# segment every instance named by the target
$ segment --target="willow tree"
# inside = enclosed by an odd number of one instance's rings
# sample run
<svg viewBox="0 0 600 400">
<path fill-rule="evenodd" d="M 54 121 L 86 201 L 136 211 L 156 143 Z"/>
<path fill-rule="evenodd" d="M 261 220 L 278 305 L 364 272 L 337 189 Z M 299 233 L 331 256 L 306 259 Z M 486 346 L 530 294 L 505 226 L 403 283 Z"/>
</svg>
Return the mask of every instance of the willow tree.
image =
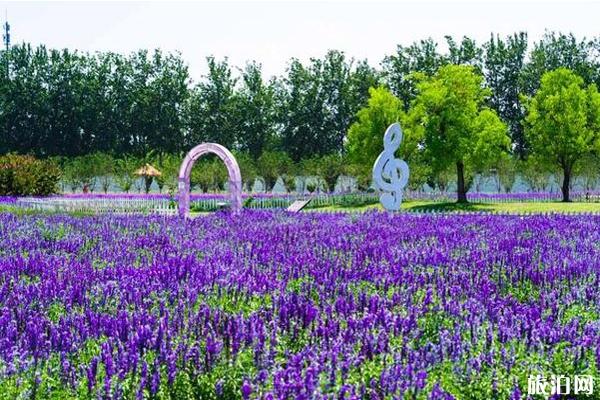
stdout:
<svg viewBox="0 0 600 400">
<path fill-rule="evenodd" d="M 408 120 L 413 131 L 422 130 L 426 160 L 430 162 L 434 174 L 443 171 L 452 166 L 456 168 L 457 180 L 457 202 L 462 203 L 467 202 L 467 193 L 469 185 L 465 178 L 468 172 L 482 172 L 498 163 L 507 152 L 510 146 L 510 139 L 507 134 L 507 128 L 494 111 L 485 106 L 485 101 L 490 94 L 490 90 L 483 88 L 483 77 L 475 72 L 474 67 L 463 65 L 448 65 L 440 68 L 433 77 L 420 76 L 417 86 L 418 93 L 409 112 Z"/>
</svg>

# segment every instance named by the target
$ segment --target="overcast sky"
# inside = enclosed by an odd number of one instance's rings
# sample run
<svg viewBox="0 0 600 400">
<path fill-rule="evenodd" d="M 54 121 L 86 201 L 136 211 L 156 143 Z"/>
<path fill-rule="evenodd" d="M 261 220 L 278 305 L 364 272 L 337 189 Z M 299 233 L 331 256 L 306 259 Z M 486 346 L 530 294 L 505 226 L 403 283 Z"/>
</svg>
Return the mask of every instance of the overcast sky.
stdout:
<svg viewBox="0 0 600 400">
<path fill-rule="evenodd" d="M 397 44 L 408 44 L 421 38 L 432 37 L 440 42 L 447 33 L 457 38 L 467 35 L 480 42 L 488 39 L 491 32 L 506 35 L 519 30 L 527 30 L 531 42 L 542 36 L 545 29 L 572 32 L 580 37 L 600 36 L 600 1 L 421 1 L 376 2 L 372 1 L 284 2 L 229 1 L 211 2 L 0 2 L 3 21 L 5 9 L 11 26 L 12 43 L 45 44 L 49 47 L 76 49 L 92 52 L 108 50 L 125 53 L 141 48 L 148 49 L 160 48 L 166 51 L 180 51 L 190 68 L 191 76 L 197 81 L 205 71 L 205 57 L 211 55 L 221 58 L 227 56 L 232 64 L 242 66 L 246 60 L 260 61 L 267 76 L 284 72 L 289 58 L 295 57 L 305 60 L 311 57 L 320 57 L 329 49 L 338 49 L 355 58 L 367 58 L 371 65 L 377 66 L 384 56 L 394 52 Z"/>
</svg>

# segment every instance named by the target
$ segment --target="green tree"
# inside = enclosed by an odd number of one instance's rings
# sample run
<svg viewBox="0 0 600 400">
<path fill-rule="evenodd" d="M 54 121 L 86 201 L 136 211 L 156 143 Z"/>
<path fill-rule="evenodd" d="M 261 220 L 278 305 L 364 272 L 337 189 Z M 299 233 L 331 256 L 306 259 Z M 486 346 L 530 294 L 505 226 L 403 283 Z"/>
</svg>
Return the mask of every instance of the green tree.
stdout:
<svg viewBox="0 0 600 400">
<path fill-rule="evenodd" d="M 275 129 L 274 89 L 272 83 L 265 84 L 262 78 L 261 65 L 254 63 L 249 63 L 241 73 L 241 88 L 234 94 L 233 105 L 236 122 L 237 136 L 237 141 L 241 151 L 249 154 L 256 161 L 264 151 L 273 145 Z"/>
<path fill-rule="evenodd" d="M 234 155 L 238 163 L 240 170 L 243 185 L 244 185 L 243 189 L 250 192 L 257 177 L 257 171 L 256 162 L 248 153 L 240 152 L 234 152 Z"/>
<path fill-rule="evenodd" d="M 123 158 L 116 160 L 115 179 L 120 188 L 128 194 L 137 178 L 136 174 L 135 176 L 135 171 L 138 166 L 138 160 L 131 156 L 124 156 Z"/>
<path fill-rule="evenodd" d="M 264 181 L 266 191 L 272 190 L 272 189 L 275 184 L 278 177 L 287 173 L 293 169 L 293 162 L 285 152 L 264 152 L 257 161 L 258 175 L 262 177 Z"/>
<path fill-rule="evenodd" d="M 366 106 L 357 112 L 357 121 L 349 128 L 346 146 L 348 162 L 353 165 L 359 176 L 365 177 L 370 176 L 370 172 L 376 159 L 383 150 L 383 135 L 390 124 L 405 120 L 402 102 L 387 89 L 380 87 L 370 89 L 370 97 Z M 403 141 L 398 151 L 399 157 L 405 160 L 412 167 L 412 162 L 417 160 L 418 146 L 421 140 L 421 129 L 411 129 L 403 123 Z"/>
<path fill-rule="evenodd" d="M 507 156 L 501 158 L 500 162 L 497 163 L 495 170 L 495 176 L 494 176 L 497 186 L 499 193 L 503 188 L 505 193 L 509 193 L 511 190 L 516 180 L 517 174 L 517 163 L 515 158 L 507 155 Z"/>
<path fill-rule="evenodd" d="M 579 40 L 572 34 L 566 34 L 554 32 L 546 32 L 542 39 L 534 44 L 529 56 L 529 61 L 525 66 L 523 72 L 523 88 L 525 93 L 530 96 L 534 95 L 540 86 L 542 76 L 547 72 L 563 67 L 569 69 L 582 78 L 585 84 L 593 83 L 600 75 L 600 63 L 594 53 L 594 43 L 585 39 Z"/>
<path fill-rule="evenodd" d="M 370 97 L 365 107 L 358 111 L 357 116 L 357 121 L 351 125 L 347 135 L 346 152 L 350 162 L 368 168 L 372 166 L 376 158 L 383 151 L 383 135 L 385 131 L 390 124 L 401 120 L 404 116 L 402 102 L 389 91 L 383 87 L 369 89 Z"/>
<path fill-rule="evenodd" d="M 79 188 L 86 190 L 93 191 L 101 174 L 101 165 L 99 161 L 99 157 L 95 154 L 90 154 L 88 155 L 73 157 L 67 161 L 64 166 L 64 179 L 71 188 L 74 191 Z"/>
<path fill-rule="evenodd" d="M 287 152 L 292 159 L 297 162 L 304 158 L 342 152 L 345 135 L 350 125 L 354 120 L 356 112 L 363 106 L 367 96 L 368 85 L 377 81 L 377 76 L 364 60 L 354 67 L 354 59 L 348 60 L 341 51 L 329 51 L 323 59 L 312 58 L 307 66 L 295 59 L 291 60 L 286 76 L 276 84 L 278 115 L 278 121 L 281 128 L 279 138 L 281 149 Z"/>
<path fill-rule="evenodd" d="M 181 158 L 174 154 L 167 153 L 162 155 L 162 156 L 154 161 L 161 173 L 160 176 L 155 177 L 155 179 L 159 188 L 161 194 L 165 186 L 169 194 L 174 195 L 177 190 L 178 182 L 178 175 L 182 160 Z"/>
<path fill-rule="evenodd" d="M 28 44 L 23 44 L 1 53 L 4 60 L 9 63 L 9 75 L 0 74 L 2 81 L 0 87 L 0 119 L 2 126 L 2 131 L 0 145 L 0 152 L 6 152 L 15 151 L 23 154 L 31 152 L 38 156 L 50 155 L 48 151 L 46 142 L 47 136 L 49 112 L 47 72 L 48 66 L 48 54 L 46 48 L 42 46 L 35 49 Z M 62 138 L 54 138 L 59 141 Z"/>
<path fill-rule="evenodd" d="M 334 154 L 314 158 L 311 162 L 308 163 L 310 173 L 320 178 L 324 182 L 326 187 L 325 189 L 331 193 L 335 191 L 335 186 L 340 176 L 344 174 L 348 171 L 346 164 L 346 160 L 340 155 Z"/>
<path fill-rule="evenodd" d="M 600 155 L 596 154 L 589 154 L 583 158 L 580 163 L 576 164 L 576 169 L 574 173 L 581 178 L 584 189 L 588 191 L 596 189 L 600 180 Z"/>
<path fill-rule="evenodd" d="M 522 31 L 503 40 L 498 36 L 491 36 L 490 40 L 484 44 L 484 73 L 486 84 L 492 91 L 488 101 L 490 108 L 494 109 L 508 126 L 510 134 L 514 147 L 514 152 L 521 158 L 525 156 L 526 150 L 522 121 L 524 114 L 524 109 L 520 101 L 520 95 L 524 89 L 524 83 L 522 77 L 527 49 L 527 35 Z"/>
<path fill-rule="evenodd" d="M 561 169 L 563 177 L 561 186 L 563 201 L 570 201 L 570 187 L 572 175 L 577 164 L 582 158 L 599 150 L 600 144 L 600 96 L 594 84 L 585 86 L 583 79 L 570 70 L 562 68 L 543 74 L 540 88 L 535 95 L 527 101 L 527 115 L 525 119 L 526 129 L 526 138 L 531 145 L 533 152 L 543 160 Z"/>
<path fill-rule="evenodd" d="M 96 166 L 95 168 L 99 179 L 101 188 L 104 193 L 108 192 L 115 170 L 115 161 L 113 157 L 109 154 L 103 153 L 95 153 L 90 161 L 93 161 Z"/>
<path fill-rule="evenodd" d="M 438 45 L 433 39 L 429 38 L 415 43 L 407 47 L 398 44 L 396 54 L 386 57 L 383 61 L 383 74 L 385 83 L 398 98 L 402 101 L 405 111 L 408 110 L 410 104 L 416 95 L 416 84 L 413 73 L 420 72 L 429 76 L 435 74 L 439 67 L 446 63 L 446 59 L 438 51 Z"/>
<path fill-rule="evenodd" d="M 433 174 L 444 170 L 452 165 L 456 166 L 457 178 L 457 202 L 466 202 L 469 183 L 465 181 L 465 177 L 490 166 L 497 162 L 510 146 L 510 140 L 506 133 L 506 126 L 494 111 L 484 106 L 484 102 L 490 91 L 482 87 L 482 77 L 475 73 L 472 66 L 447 65 L 443 67 L 431 78 L 422 77 L 417 87 L 419 93 L 414 101 L 408 117 L 412 129 L 422 129 L 426 156 L 432 167 Z"/>
<path fill-rule="evenodd" d="M 202 142 L 216 142 L 228 148 L 233 148 L 236 141 L 237 132 L 234 109 L 235 105 L 234 96 L 237 79 L 232 76 L 232 72 L 227 60 L 218 62 L 212 57 L 207 58 L 208 73 L 200 83 L 193 88 L 186 106 L 186 123 L 189 131 L 187 137 L 187 146 L 190 148 Z"/>
<path fill-rule="evenodd" d="M 548 165 L 546 161 L 541 159 L 535 154 L 529 154 L 526 158 L 518 163 L 518 171 L 521 177 L 528 185 L 531 191 L 538 192 L 545 191 L 549 184 L 551 175 L 551 166 Z"/>
<path fill-rule="evenodd" d="M 218 157 L 209 154 L 197 162 L 192 169 L 191 176 L 191 183 L 194 187 L 199 186 L 204 193 L 211 192 L 211 191 L 215 193 L 225 189 L 224 185 L 227 179 L 227 170 L 223 162 Z"/>
<path fill-rule="evenodd" d="M 448 44 L 449 52 L 447 59 L 449 63 L 456 65 L 473 65 L 479 73 L 481 70 L 483 50 L 478 46 L 474 40 L 465 36 L 464 36 L 459 44 L 452 37 L 447 35 L 445 38 Z"/>
</svg>

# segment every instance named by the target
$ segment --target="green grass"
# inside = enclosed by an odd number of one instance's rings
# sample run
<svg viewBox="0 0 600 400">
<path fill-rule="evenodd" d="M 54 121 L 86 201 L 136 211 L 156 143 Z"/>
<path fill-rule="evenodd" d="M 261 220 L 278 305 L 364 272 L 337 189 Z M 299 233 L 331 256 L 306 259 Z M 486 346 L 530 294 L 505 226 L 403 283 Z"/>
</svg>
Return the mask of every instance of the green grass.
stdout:
<svg viewBox="0 0 600 400">
<path fill-rule="evenodd" d="M 476 203 L 458 204 L 454 202 L 412 201 L 406 201 L 402 203 L 401 209 L 406 211 L 423 212 L 433 212 L 437 211 L 452 212 L 465 212 L 469 211 L 482 212 L 521 213 L 583 213 L 596 212 L 600 213 L 600 203 L 596 203 L 574 202 L 570 203 L 556 202 L 520 202 L 498 203 Z M 346 211 L 361 212 L 375 209 L 380 210 L 384 209 L 378 204 L 365 206 L 353 207 L 332 206 L 320 208 L 314 211 Z"/>
<path fill-rule="evenodd" d="M 600 213 L 600 203 L 576 202 L 567 203 L 559 202 L 518 202 L 496 203 L 474 203 L 460 204 L 453 202 L 415 201 L 409 200 L 402 203 L 401 209 L 405 211 L 420 212 L 486 212 L 509 213 L 588 213 L 593 212 Z M 337 205 L 335 206 L 326 206 L 315 208 L 307 208 L 302 212 L 333 212 L 337 211 L 356 212 L 365 212 L 371 210 L 384 210 L 380 204 L 368 204 L 370 205 L 350 206 Z M 44 211 L 25 209 L 9 205 L 0 205 L 0 212 L 10 212 L 18 215 L 53 214 L 62 214 L 66 212 L 62 211 Z M 191 212 L 191 217 L 197 217 L 211 214 L 211 212 Z M 93 215 L 93 213 L 79 212 L 70 212 L 69 214 L 77 216 L 82 216 Z"/>
</svg>

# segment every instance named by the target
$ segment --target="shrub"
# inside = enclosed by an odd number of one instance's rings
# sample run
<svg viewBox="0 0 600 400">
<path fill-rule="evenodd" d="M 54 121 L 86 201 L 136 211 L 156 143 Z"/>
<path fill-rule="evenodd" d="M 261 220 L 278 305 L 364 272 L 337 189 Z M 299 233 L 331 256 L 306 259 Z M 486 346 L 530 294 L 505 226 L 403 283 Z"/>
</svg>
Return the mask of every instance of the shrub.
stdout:
<svg viewBox="0 0 600 400">
<path fill-rule="evenodd" d="M 58 184 L 61 174 L 59 169 L 55 162 L 48 160 L 39 160 L 31 156 L 13 154 L 9 154 L 4 156 L 0 156 L 0 195 L 23 196 L 33 195 L 38 196 L 46 196 L 58 192 Z"/>
</svg>

